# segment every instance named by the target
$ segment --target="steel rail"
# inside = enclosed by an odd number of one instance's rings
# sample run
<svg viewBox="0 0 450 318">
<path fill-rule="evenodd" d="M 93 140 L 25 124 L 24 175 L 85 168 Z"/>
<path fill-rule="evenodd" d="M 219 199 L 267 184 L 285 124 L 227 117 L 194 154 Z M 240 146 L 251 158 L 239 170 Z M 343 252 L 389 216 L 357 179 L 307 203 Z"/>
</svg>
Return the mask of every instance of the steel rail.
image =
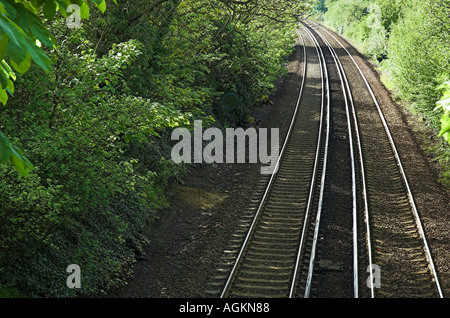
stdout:
<svg viewBox="0 0 450 318">
<path fill-rule="evenodd" d="M 302 231 L 296 262 L 294 270 L 294 275 L 292 280 L 290 292 L 289 296 L 290 298 L 294 297 L 301 258 L 303 250 L 304 243 L 306 236 L 307 223 L 309 219 L 309 215 L 311 207 L 313 202 L 315 183 L 317 171 L 320 159 L 320 150 L 322 138 L 324 108 L 325 96 L 324 73 L 323 69 L 321 56 L 316 44 L 313 39 L 313 42 L 315 45 L 316 52 L 319 58 L 321 73 L 322 93 L 320 122 L 319 129 L 319 133 L 316 152 L 315 162 L 313 170 L 312 182 L 309 195 L 307 207 L 305 214 L 304 225 Z M 307 28 L 303 27 L 305 30 Z"/>
<path fill-rule="evenodd" d="M 357 226 L 357 200 L 356 177 L 355 151 L 353 144 L 353 135 L 352 131 L 349 99 L 353 110 L 354 110 L 353 100 L 352 99 L 347 77 L 340 61 L 335 51 L 329 42 L 320 33 L 316 31 L 317 33 L 327 46 L 331 54 L 336 65 L 340 80 L 346 108 L 347 124 L 348 128 L 350 153 L 352 173 L 352 184 L 353 226 L 353 271 L 354 293 L 354 298 L 358 298 L 358 257 Z M 360 149 L 360 140 L 358 135 L 356 141 Z M 362 153 L 359 151 L 360 161 L 362 164 Z M 354 115 L 355 120 L 356 122 L 356 118 Z"/>
<path fill-rule="evenodd" d="M 360 162 L 362 189 L 362 193 L 364 204 L 364 212 L 366 227 L 367 246 L 369 269 L 371 269 L 373 264 L 372 257 L 371 236 L 370 232 L 369 213 L 369 206 L 368 201 L 366 180 L 365 175 L 365 171 L 364 160 L 362 152 L 362 146 L 359 128 L 358 120 L 356 114 L 356 109 L 353 98 L 352 93 L 346 73 L 342 64 L 336 52 L 332 46 L 326 38 L 318 31 L 316 31 L 328 46 L 339 69 L 345 83 L 346 90 L 348 93 L 348 98 L 350 103 L 354 125 L 356 140 Z M 369 286 L 371 293 L 372 299 L 374 296 L 373 271 L 371 270 L 369 275 L 370 281 Z M 354 242 L 354 248 L 358 247 L 357 246 L 356 242 Z M 347 111 L 347 115 L 349 119 L 349 115 Z M 354 238 L 356 241 L 356 236 Z"/>
<path fill-rule="evenodd" d="M 401 159 L 394 141 L 393 137 L 381 108 L 371 86 L 368 81 L 362 70 L 348 50 L 344 46 L 334 35 L 320 25 L 311 21 L 313 23 L 330 35 L 346 52 L 358 70 L 374 102 L 388 138 L 400 171 L 408 196 L 411 207 L 413 211 L 418 229 L 422 239 L 432 274 L 434 278 L 436 287 L 438 291 L 440 298 L 444 298 L 431 253 L 425 234 L 423 227 L 414 199 Z"/>
<path fill-rule="evenodd" d="M 307 65 L 306 53 L 306 49 L 304 41 L 302 35 L 299 35 L 302 41 L 303 49 L 303 57 L 304 63 L 303 76 L 298 96 L 296 105 L 289 128 L 281 151 L 278 157 L 276 165 L 268 183 L 265 191 L 254 217 L 251 225 L 249 229 L 246 237 L 243 243 L 240 251 L 236 259 L 233 267 L 226 283 L 221 294 L 220 298 L 224 298 L 235 273 L 239 263 L 246 248 L 250 237 L 255 227 L 256 222 L 260 214 L 274 179 L 277 174 L 281 159 L 284 153 L 295 122 L 304 88 Z"/>
<path fill-rule="evenodd" d="M 319 58 L 322 71 L 324 73 L 326 80 L 327 105 L 326 120 L 327 123 L 326 128 L 326 136 L 324 148 L 324 160 L 322 172 L 319 198 L 317 216 L 316 214 L 315 228 L 314 232 L 312 249 L 310 258 L 310 262 L 305 289 L 304 298 L 309 298 L 310 295 L 312 278 L 314 267 L 318 237 L 322 209 L 327 168 L 328 148 L 330 136 L 330 108 L 329 79 L 324 57 L 323 52 L 320 46 L 317 41 L 308 29 L 304 28 L 307 32 L 313 41 L 320 54 Z"/>
</svg>

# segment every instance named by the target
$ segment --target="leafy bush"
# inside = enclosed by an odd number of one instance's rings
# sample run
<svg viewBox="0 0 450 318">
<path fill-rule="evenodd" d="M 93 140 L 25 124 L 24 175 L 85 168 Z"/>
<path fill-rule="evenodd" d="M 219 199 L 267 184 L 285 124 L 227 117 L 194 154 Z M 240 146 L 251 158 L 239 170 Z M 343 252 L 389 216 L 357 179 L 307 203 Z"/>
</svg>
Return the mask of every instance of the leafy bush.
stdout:
<svg viewBox="0 0 450 318">
<path fill-rule="evenodd" d="M 439 99 L 439 93 L 436 89 L 445 79 L 449 77 L 450 61 L 450 53 L 445 41 L 437 34 L 435 34 L 435 28 L 434 21 L 431 15 L 426 13 L 430 10 L 429 3 L 421 2 L 409 8 L 405 9 L 405 17 L 402 19 L 393 27 L 389 43 L 389 56 L 392 73 L 398 89 L 403 99 L 415 103 L 418 110 L 426 114 L 431 114 L 435 101 Z"/>
<path fill-rule="evenodd" d="M 14 93 L 9 99 L 0 117 L 0 163 L 12 160 L 28 179 L 14 172 L 13 165 L 0 165 L 0 294 L 39 297 L 58 297 L 91 296 L 118 285 L 148 240 L 148 233 L 158 212 L 167 205 L 167 187 L 184 175 L 186 167 L 169 161 L 171 147 L 170 132 L 177 126 L 190 126 L 194 119 L 205 119 L 205 124 L 215 121 L 224 126 L 247 123 L 250 108 L 270 93 L 275 79 L 284 72 L 284 57 L 292 50 L 297 17 L 312 1 L 267 1 L 263 4 L 255 2 L 250 10 L 240 2 L 191 0 L 160 1 L 144 6 L 138 1 L 119 2 L 105 11 L 105 0 L 92 0 L 101 11 L 88 11 L 87 6 L 91 1 L 57 1 L 66 12 L 62 4 L 77 3 L 83 7 L 82 17 L 92 16 L 80 29 L 69 29 L 61 18 L 50 19 L 55 15 L 54 1 L 31 1 L 42 10 L 51 35 L 51 45 L 33 49 L 53 63 L 51 68 L 26 62 L 26 72 L 16 78 Z M 82 289 L 68 289 L 66 267 L 76 263 L 81 267 Z M 223 95 L 234 92 L 239 100 L 234 109 L 225 109 L 221 103 Z M 34 166 L 32 171 L 20 166 L 27 157 Z M 23 6 L 24 1 L 16 1 L 15 5 Z"/>
<path fill-rule="evenodd" d="M 441 125 L 441 129 L 438 136 L 442 136 L 449 144 L 450 142 L 450 81 L 447 81 L 438 88 L 443 90 L 443 94 L 441 99 L 437 104 L 436 110 L 442 109 Z"/>
<path fill-rule="evenodd" d="M 106 0 L 62 0 L 57 3 L 53 0 L 29 1 L 13 0 L 5 0 L 0 3 L 0 58 L 1 62 L 0 69 L 0 102 L 5 105 L 8 100 L 8 94 L 13 95 L 15 88 L 16 72 L 23 74 L 27 72 L 31 65 L 32 61 L 45 71 L 51 71 L 51 60 L 45 53 L 41 46 L 44 45 L 49 48 L 55 45 L 54 37 L 43 24 L 43 18 L 52 19 L 58 11 L 66 18 L 73 15 L 71 11 L 74 5 L 78 7 L 79 19 L 89 17 L 89 5 L 94 4 L 103 13 L 106 8 Z M 17 147 L 12 144 L 4 134 L 0 131 L 0 163 L 12 162 L 20 174 L 27 176 L 32 166 L 30 162 Z"/>
<path fill-rule="evenodd" d="M 381 22 L 382 13 L 380 7 L 376 2 L 364 0 L 348 0 L 334 1 L 328 0 L 324 2 L 327 7 L 327 11 L 324 16 L 325 23 L 341 33 L 343 30 L 343 35 L 350 40 L 364 53 L 369 57 L 374 59 L 382 60 L 386 55 L 387 32 L 384 26 Z"/>
<path fill-rule="evenodd" d="M 72 33 L 64 44 L 49 53 L 55 64 L 54 70 L 50 75 L 33 66 L 18 82 L 17 98 L 9 100 L 9 114 L 2 117 L 2 125 L 14 138 L 14 143 L 23 147 L 36 166 L 27 179 L 16 174 L 7 166 L 0 166 L 1 229 L 0 234 L 0 276 L 2 285 L 15 287 L 23 294 L 33 296 L 72 296 L 75 292 L 67 288 L 65 268 L 70 264 L 79 264 L 83 270 L 83 289 L 77 292 L 87 295 L 117 284 L 126 266 L 146 241 L 145 227 L 149 225 L 157 210 L 166 204 L 163 188 L 171 177 L 176 176 L 180 168 L 163 161 L 160 156 L 149 159 L 132 150 L 138 146 L 151 154 L 153 144 L 157 144 L 156 138 L 167 129 L 186 122 L 189 117 L 170 106 L 166 106 L 130 94 L 122 73 L 139 54 L 139 43 L 133 40 L 113 46 L 108 55 L 97 57 L 81 33 Z M 166 171 L 157 175 L 158 169 Z"/>
<path fill-rule="evenodd" d="M 382 74 L 383 81 L 388 88 L 394 92 L 395 98 L 407 103 L 414 112 L 427 121 L 431 128 L 440 131 L 440 135 L 448 140 L 448 119 L 446 94 L 442 97 L 442 91 L 446 86 L 441 86 L 450 76 L 450 0 L 430 0 L 422 1 L 400 0 L 378 0 L 374 1 L 358 0 L 326 0 L 325 4 L 327 12 L 320 16 L 325 19 L 325 23 L 339 31 L 344 27 L 344 36 L 350 39 L 365 54 L 374 61 L 378 60 Z M 449 149 L 443 149 L 438 143 L 432 151 L 437 159 L 443 162 L 443 174 L 448 176 Z M 435 111 L 437 101 L 442 98 L 439 106 L 445 113 Z"/>
</svg>

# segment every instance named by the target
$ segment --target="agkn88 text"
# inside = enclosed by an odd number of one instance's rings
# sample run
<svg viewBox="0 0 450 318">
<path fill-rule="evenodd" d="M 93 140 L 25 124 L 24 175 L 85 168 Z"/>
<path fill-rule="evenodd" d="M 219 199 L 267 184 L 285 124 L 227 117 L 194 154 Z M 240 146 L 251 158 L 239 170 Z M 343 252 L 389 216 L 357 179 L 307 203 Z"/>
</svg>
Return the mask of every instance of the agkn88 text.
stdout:
<svg viewBox="0 0 450 318">
<path fill-rule="evenodd" d="M 265 312 L 268 313 L 269 311 L 269 304 L 267 303 L 234 303 L 230 304 L 226 303 L 222 311 L 224 312 L 241 313 L 261 313 Z"/>
</svg>

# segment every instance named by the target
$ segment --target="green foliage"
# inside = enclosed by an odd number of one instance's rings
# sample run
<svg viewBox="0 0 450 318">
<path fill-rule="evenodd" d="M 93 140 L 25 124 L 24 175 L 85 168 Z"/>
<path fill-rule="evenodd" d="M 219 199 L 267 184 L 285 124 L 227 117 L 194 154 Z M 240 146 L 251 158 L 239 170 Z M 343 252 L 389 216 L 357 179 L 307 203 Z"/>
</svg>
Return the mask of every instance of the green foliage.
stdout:
<svg viewBox="0 0 450 318">
<path fill-rule="evenodd" d="M 102 13 L 106 8 L 106 0 L 89 0 L 85 1 L 71 0 L 59 0 L 23 1 L 1 0 L 0 5 L 0 58 L 1 62 L 0 71 L 0 102 L 5 105 L 8 99 L 8 93 L 14 95 L 14 82 L 16 78 L 15 72 L 23 74 L 30 68 L 32 60 L 45 71 L 51 71 L 51 60 L 45 53 L 41 47 L 42 44 L 52 48 L 55 44 L 54 37 L 43 24 L 40 14 L 41 9 L 46 19 L 52 19 L 58 10 L 65 17 L 69 16 L 68 8 L 72 3 L 81 6 L 81 18 L 89 18 L 89 5 L 94 3 Z M 16 168 L 23 176 L 27 176 L 32 166 L 30 162 L 17 147 L 13 146 L 4 134 L 0 132 L 0 163 L 12 162 Z"/>
<path fill-rule="evenodd" d="M 380 22 L 381 24 L 388 34 L 391 32 L 393 26 L 395 26 L 399 20 L 403 17 L 403 13 L 405 9 L 409 7 L 411 0 L 376 0 L 375 3 L 379 8 L 380 16 Z"/>
<path fill-rule="evenodd" d="M 319 14 L 327 12 L 327 8 L 325 4 L 325 1 L 327 0 L 318 0 L 320 1 L 316 1 L 316 3 L 312 10 L 315 14 Z"/>
<path fill-rule="evenodd" d="M 384 58 L 386 54 L 387 37 L 387 33 L 386 29 L 382 23 L 383 12 L 377 2 L 365 0 L 348 0 L 332 1 L 328 0 L 324 3 L 327 7 L 327 11 L 324 17 L 326 24 L 335 29 L 341 33 L 343 31 L 344 36 L 354 42 L 356 46 L 362 50 L 369 57 L 380 60 Z"/>
<path fill-rule="evenodd" d="M 352 24 L 361 22 L 368 14 L 367 9 L 370 2 L 367 0 L 344 0 L 338 1 L 330 0 L 326 0 L 325 5 L 327 8 L 326 18 L 335 26 L 338 27 L 344 26 L 345 27 L 351 26 Z"/>
<path fill-rule="evenodd" d="M 439 93 L 436 89 L 444 80 L 450 76 L 449 72 L 450 68 L 450 53 L 448 50 L 448 35 L 446 40 L 444 34 L 435 33 L 436 24 L 431 14 L 427 14 L 430 9 L 429 3 L 421 2 L 405 10 L 405 17 L 402 19 L 393 27 L 389 43 L 389 56 L 391 67 L 393 77 L 397 84 L 398 91 L 404 99 L 415 103 L 418 110 L 427 113 L 433 110 L 435 101 L 439 99 Z"/>
<path fill-rule="evenodd" d="M 449 140 L 448 96 L 446 92 L 449 83 L 441 85 L 450 78 L 450 0 L 428 0 L 424 1 L 404 0 L 378 0 L 374 1 L 362 0 L 327 0 L 325 4 L 328 11 L 324 16 L 325 23 L 339 31 L 344 27 L 344 36 L 348 38 L 365 54 L 369 57 L 380 62 L 383 82 L 394 92 L 396 98 L 408 103 L 413 111 L 421 117 L 446 140 Z M 450 175 L 448 170 L 449 150 L 443 149 L 438 145 L 434 151 L 436 157 L 444 163 L 444 175 Z M 436 103 L 439 99 L 438 107 L 443 113 L 435 111 Z"/>
<path fill-rule="evenodd" d="M 327 24 L 338 30 L 343 27 L 345 36 L 352 40 L 367 56 L 382 61 L 385 69 L 392 77 L 398 92 L 405 100 L 414 102 L 421 109 L 429 112 L 434 106 L 434 102 L 439 98 L 436 89 L 448 76 L 450 56 L 448 49 L 450 38 L 448 30 L 449 20 L 449 1 L 428 0 L 424 1 L 397 0 L 393 1 L 381 0 L 372 1 L 364 0 L 329 0 L 325 2 L 328 9 L 325 18 Z"/>
<path fill-rule="evenodd" d="M 26 177 L 31 169 L 32 165 L 29 160 L 25 157 L 20 149 L 13 145 L 5 135 L 0 131 L 0 163 L 4 164 L 9 161 L 11 161 L 16 169 L 24 176 Z"/>
<path fill-rule="evenodd" d="M 17 80 L 19 84 L 15 98 L 10 100 L 8 113 L 0 119 L 6 130 L 15 135 L 16 143 L 22 146 L 36 166 L 26 179 L 16 174 L 7 166 L 0 166 L 0 197 L 2 202 L 0 212 L 0 281 L 7 286 L 12 286 L 29 296 L 73 296 L 77 292 L 82 295 L 97 293 L 118 283 L 126 265 L 132 261 L 136 248 L 146 241 L 145 228 L 154 217 L 154 211 L 166 205 L 163 188 L 182 168 L 167 163 L 161 158 L 151 156 L 155 140 L 169 128 L 186 123 L 190 117 L 171 106 L 153 102 L 145 98 L 131 95 L 122 72 L 141 55 L 139 42 L 134 40 L 113 45 L 108 54 L 100 57 L 95 54 L 90 43 L 80 31 L 68 34 L 66 40 L 48 54 L 54 63 L 53 71 L 49 74 L 34 66 Z M 65 284 L 65 267 L 73 262 L 83 268 L 84 286 L 81 291 L 69 290 Z M 65 31 L 65 27 L 54 21 L 54 30 Z"/>
<path fill-rule="evenodd" d="M 179 126 L 189 127 L 195 119 L 203 119 L 205 125 L 214 121 L 220 126 L 230 126 L 248 122 L 250 108 L 270 93 L 275 79 L 284 72 L 284 57 L 292 51 L 298 15 L 310 7 L 312 1 L 248 1 L 250 7 L 239 2 L 223 0 L 125 1 L 105 9 L 105 0 L 93 1 L 99 10 L 89 11 L 90 1 L 5 1 L 26 10 L 26 17 L 35 22 L 28 24 L 25 42 L 36 46 L 28 49 L 29 59 L 24 45 L 16 53 L 25 55 L 24 60 L 4 58 L 13 62 L 9 79 L 15 83 L 14 93 L 5 105 L 0 120 L 0 161 L 12 160 L 27 178 L 15 172 L 14 165 L 0 165 L 0 294 L 39 297 L 64 297 L 91 296 L 121 284 L 136 256 L 148 242 L 148 235 L 153 221 L 167 204 L 168 187 L 186 173 L 186 166 L 174 164 L 170 159 L 172 129 Z M 66 18 L 65 7 L 73 2 L 80 5 L 82 18 L 90 18 L 79 28 L 67 28 L 66 20 L 56 17 L 57 10 Z M 79 264 L 82 271 L 82 289 L 72 289 L 66 287 L 68 264 Z M 223 106 L 221 97 L 233 92 L 238 98 L 230 109 Z M 21 167 L 16 157 L 34 166 Z M 12 31 L 7 29 L 8 43 Z M 38 38 L 42 46 L 34 45 Z M 20 148 L 30 161 L 23 157 Z"/>
<path fill-rule="evenodd" d="M 443 94 L 441 99 L 437 104 L 436 110 L 442 110 L 441 125 L 441 129 L 439 133 L 440 138 L 442 136 L 449 144 L 450 142 L 450 81 L 448 81 L 438 87 L 439 89 L 443 90 Z"/>
</svg>

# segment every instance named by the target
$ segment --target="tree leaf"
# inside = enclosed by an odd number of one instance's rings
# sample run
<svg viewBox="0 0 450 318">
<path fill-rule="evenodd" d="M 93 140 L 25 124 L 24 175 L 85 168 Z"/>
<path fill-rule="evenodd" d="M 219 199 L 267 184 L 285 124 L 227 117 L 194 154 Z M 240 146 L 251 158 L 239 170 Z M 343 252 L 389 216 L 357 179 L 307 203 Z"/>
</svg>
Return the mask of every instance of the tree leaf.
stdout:
<svg viewBox="0 0 450 318">
<path fill-rule="evenodd" d="M 16 169 L 22 176 L 27 177 L 30 170 L 31 170 L 32 166 L 30 162 L 27 158 L 23 156 L 22 151 L 18 148 L 11 145 L 12 154 L 10 159 Z"/>
<path fill-rule="evenodd" d="M 5 32 L 9 39 L 10 39 L 17 44 L 19 44 L 19 39 L 22 35 L 12 23 L 12 22 L 7 20 L 2 16 L 0 16 L 0 28 Z"/>
<path fill-rule="evenodd" d="M 44 15 L 47 19 L 51 19 L 55 16 L 56 12 L 56 5 L 55 1 L 51 0 L 47 1 L 46 1 L 43 8 Z"/>
<path fill-rule="evenodd" d="M 103 13 L 105 12 L 106 8 L 106 1 L 104 0 L 102 1 L 98 4 L 97 2 L 96 4 L 99 10 Z"/>
<path fill-rule="evenodd" d="M 439 133 L 439 137 L 443 136 L 446 133 L 450 131 L 450 117 L 446 116 L 446 117 L 447 118 L 442 120 L 442 125 L 441 129 Z"/>
<path fill-rule="evenodd" d="M 7 45 L 9 40 L 8 36 L 4 33 L 1 38 L 0 43 L 0 60 L 3 60 L 4 56 L 5 57 L 7 50 Z"/>
<path fill-rule="evenodd" d="M 44 70 L 48 72 L 50 72 L 52 63 L 50 58 L 38 47 L 33 43 L 33 44 L 29 43 L 28 41 L 24 40 L 25 45 L 27 48 L 29 53 L 35 62 Z"/>
<path fill-rule="evenodd" d="M 12 41 L 9 41 L 7 45 L 7 56 L 9 56 L 11 62 L 12 61 L 13 61 L 17 64 L 19 64 L 26 58 L 27 52 L 21 45 L 16 43 Z"/>
<path fill-rule="evenodd" d="M 8 79 L 7 89 L 6 89 L 11 95 L 14 94 L 14 82 L 12 80 Z"/>
<path fill-rule="evenodd" d="M 39 17 L 23 7 L 24 8 L 16 9 L 18 17 L 15 21 L 18 25 L 24 30 L 26 34 L 31 34 L 37 39 L 44 44 L 50 47 L 54 45 L 51 34 L 49 32 L 43 24 Z"/>
<path fill-rule="evenodd" d="M 0 163 L 4 163 L 8 162 L 12 154 L 11 144 L 10 142 L 2 132 L 0 132 Z"/>
<path fill-rule="evenodd" d="M 24 60 L 18 64 L 13 60 L 11 60 L 11 64 L 15 70 L 19 72 L 20 74 L 24 74 L 29 68 L 31 65 L 31 56 L 27 51 L 27 54 Z"/>
<path fill-rule="evenodd" d="M 7 94 L 5 89 L 0 89 L 0 102 L 4 105 L 6 105 L 8 98 L 8 94 Z"/>
<path fill-rule="evenodd" d="M 89 19 L 89 7 L 84 1 L 80 7 L 80 14 L 81 18 L 85 19 Z"/>
<path fill-rule="evenodd" d="M 29 172 L 29 170 L 25 162 L 17 152 L 13 151 L 13 153 L 11 157 L 11 160 L 14 165 L 14 166 L 19 173 L 25 177 L 27 177 Z"/>
</svg>

